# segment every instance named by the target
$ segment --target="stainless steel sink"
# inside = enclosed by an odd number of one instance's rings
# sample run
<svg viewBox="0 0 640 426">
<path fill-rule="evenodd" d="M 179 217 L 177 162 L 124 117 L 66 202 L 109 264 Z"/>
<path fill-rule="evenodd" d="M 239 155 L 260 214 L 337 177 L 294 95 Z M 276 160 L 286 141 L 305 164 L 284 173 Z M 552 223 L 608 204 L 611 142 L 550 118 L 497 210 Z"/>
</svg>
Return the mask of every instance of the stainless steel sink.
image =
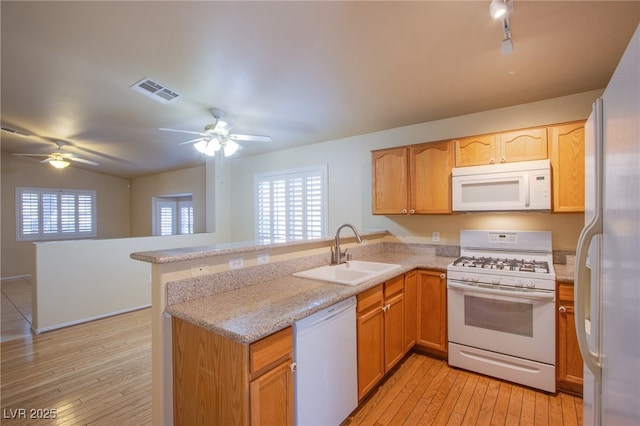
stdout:
<svg viewBox="0 0 640 426">
<path fill-rule="evenodd" d="M 385 274 L 401 267 L 402 265 L 377 262 L 361 261 L 350 261 L 337 265 L 328 265 L 294 273 L 293 276 L 324 281 L 346 285 L 356 285 Z"/>
</svg>

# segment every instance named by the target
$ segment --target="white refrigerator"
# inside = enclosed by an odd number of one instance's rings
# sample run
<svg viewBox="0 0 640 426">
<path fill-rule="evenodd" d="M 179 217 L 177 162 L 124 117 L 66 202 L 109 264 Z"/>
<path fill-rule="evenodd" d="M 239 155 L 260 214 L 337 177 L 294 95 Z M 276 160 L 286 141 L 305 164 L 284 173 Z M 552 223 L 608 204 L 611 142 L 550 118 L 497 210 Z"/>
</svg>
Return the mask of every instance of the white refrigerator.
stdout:
<svg viewBox="0 0 640 426">
<path fill-rule="evenodd" d="M 584 425 L 640 425 L 640 25 L 633 37 L 601 98 L 596 101 L 586 126 L 585 167 L 585 226 L 578 241 L 575 272 L 575 316 L 577 336 L 584 362 Z"/>
</svg>

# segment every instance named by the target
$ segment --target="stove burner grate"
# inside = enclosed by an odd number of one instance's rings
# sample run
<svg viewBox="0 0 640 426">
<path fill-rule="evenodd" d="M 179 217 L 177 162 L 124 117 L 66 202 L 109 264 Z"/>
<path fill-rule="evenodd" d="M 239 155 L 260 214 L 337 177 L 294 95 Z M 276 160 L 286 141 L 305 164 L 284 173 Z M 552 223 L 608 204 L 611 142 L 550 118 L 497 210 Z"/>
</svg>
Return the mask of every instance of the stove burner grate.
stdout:
<svg viewBox="0 0 640 426">
<path fill-rule="evenodd" d="M 473 268 L 492 269 L 510 271 L 526 272 L 545 273 L 549 273 L 549 265 L 547 261 L 517 259 L 486 257 L 470 257 L 464 256 L 457 259 L 453 264 L 455 266 L 459 266 Z"/>
</svg>

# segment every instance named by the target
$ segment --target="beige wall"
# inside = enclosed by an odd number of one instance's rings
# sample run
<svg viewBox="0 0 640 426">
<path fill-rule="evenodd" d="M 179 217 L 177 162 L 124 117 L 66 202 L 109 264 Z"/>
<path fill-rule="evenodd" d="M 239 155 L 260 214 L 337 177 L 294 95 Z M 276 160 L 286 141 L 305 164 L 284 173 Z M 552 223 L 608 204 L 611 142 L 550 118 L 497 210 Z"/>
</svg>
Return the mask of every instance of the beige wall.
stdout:
<svg viewBox="0 0 640 426">
<path fill-rule="evenodd" d="M 217 209 L 226 208 L 234 214 L 227 214 L 232 241 L 248 241 L 254 239 L 253 179 L 255 173 L 324 164 L 328 164 L 329 200 L 329 236 L 343 223 L 349 222 L 364 230 L 384 229 L 404 240 L 430 243 L 433 230 L 441 233 L 441 244 L 459 244 L 459 230 L 468 228 L 549 230 L 553 231 L 553 247 L 558 250 L 574 250 L 583 221 L 583 214 L 515 213 L 496 213 L 414 216 L 374 216 L 371 212 L 371 170 L 370 151 L 375 149 L 449 139 L 466 136 L 584 119 L 588 117 L 593 102 L 603 92 L 599 90 L 574 95 L 404 127 L 255 156 L 229 160 L 230 173 L 229 184 L 230 202 L 226 205 L 219 205 Z"/>
<path fill-rule="evenodd" d="M 194 207 L 194 233 L 200 233 L 205 232 L 206 218 L 206 194 L 206 171 L 204 165 L 195 167 L 152 175 L 134 179 L 131 182 L 131 237 L 152 236 L 152 206 L 154 197 L 191 193 Z"/>
<path fill-rule="evenodd" d="M 89 171 L 71 166 L 63 170 L 58 170 L 48 165 L 40 164 L 38 159 L 22 158 L 2 153 L 1 175 L 2 179 L 1 234 L 1 277 L 8 277 L 34 274 L 34 252 L 32 242 L 16 242 L 16 224 L 15 187 L 57 188 L 95 190 L 97 205 L 97 238 L 101 239 L 129 237 L 129 180 Z"/>
</svg>

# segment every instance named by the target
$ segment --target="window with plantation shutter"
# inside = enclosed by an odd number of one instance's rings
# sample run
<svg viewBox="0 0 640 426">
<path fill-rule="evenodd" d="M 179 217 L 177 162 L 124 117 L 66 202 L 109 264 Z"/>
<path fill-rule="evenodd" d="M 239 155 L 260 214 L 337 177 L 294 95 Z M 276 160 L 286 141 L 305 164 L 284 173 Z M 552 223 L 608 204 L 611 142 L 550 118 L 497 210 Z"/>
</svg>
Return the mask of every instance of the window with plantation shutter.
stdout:
<svg viewBox="0 0 640 426">
<path fill-rule="evenodd" d="M 318 239 L 326 235 L 326 209 L 327 203 L 326 176 L 327 166 L 316 167 L 261 174 L 255 175 L 256 211 L 256 241 L 260 244 L 267 244 L 301 240 Z"/>
<path fill-rule="evenodd" d="M 60 239 L 87 238 L 96 236 L 96 215 L 95 208 L 96 196 L 95 191 L 77 190 L 32 188 L 18 187 L 16 191 L 16 213 L 17 223 L 16 227 L 17 241 L 30 241 Z"/>
<path fill-rule="evenodd" d="M 183 195 L 181 196 L 172 196 L 154 197 L 153 235 L 159 235 L 163 236 L 167 235 L 188 234 L 193 234 L 193 204 L 191 195 Z"/>
</svg>

